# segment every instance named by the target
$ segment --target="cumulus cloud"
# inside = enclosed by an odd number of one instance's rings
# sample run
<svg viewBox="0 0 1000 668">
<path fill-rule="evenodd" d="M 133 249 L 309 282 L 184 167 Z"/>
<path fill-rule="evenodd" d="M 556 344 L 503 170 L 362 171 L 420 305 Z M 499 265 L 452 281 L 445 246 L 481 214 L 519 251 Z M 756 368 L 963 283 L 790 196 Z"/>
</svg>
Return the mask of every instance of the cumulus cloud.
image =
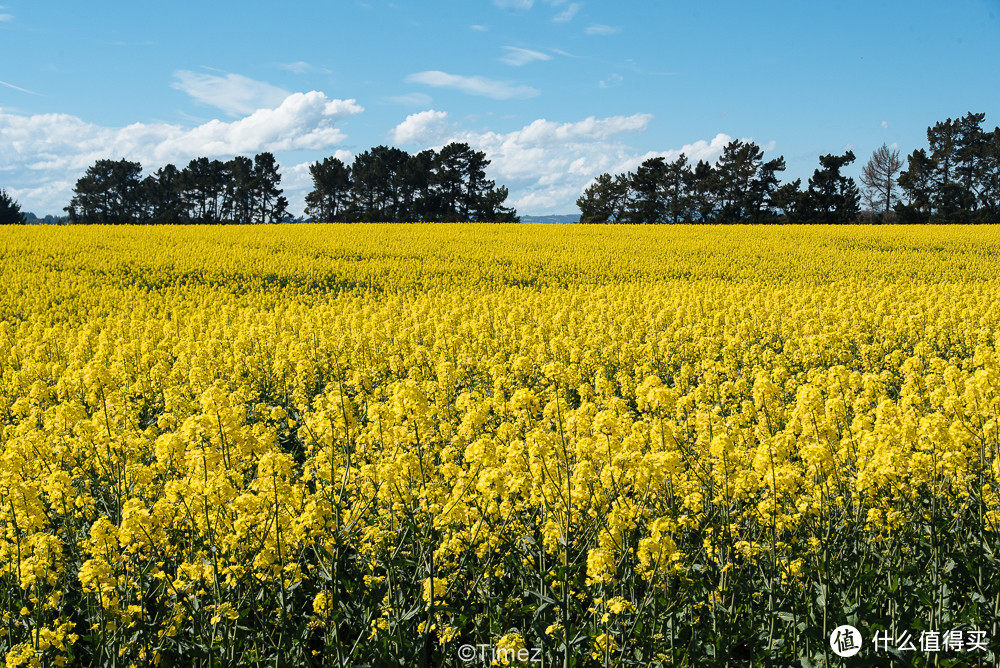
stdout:
<svg viewBox="0 0 1000 668">
<path fill-rule="evenodd" d="M 568 213 L 575 210 L 575 202 L 587 185 L 598 175 L 605 172 L 617 173 L 633 170 L 646 159 L 662 156 L 672 160 L 684 152 L 693 163 L 699 160 L 716 161 L 731 138 L 721 133 L 710 140 L 700 140 L 669 151 L 638 153 L 625 140 L 626 135 L 644 132 L 653 118 L 649 113 L 600 118 L 590 117 L 574 122 L 560 122 L 538 119 L 517 130 L 505 133 L 464 130 L 448 123 L 446 112 L 427 111 L 408 116 L 393 132 L 394 137 L 405 136 L 408 144 L 437 148 L 453 141 L 465 142 L 484 152 L 491 161 L 489 176 L 510 188 L 512 204 L 523 213 Z"/>
<path fill-rule="evenodd" d="M 431 144 L 448 134 L 449 128 L 447 122 L 447 112 L 432 110 L 427 110 L 417 113 L 408 115 L 405 120 L 394 128 L 392 132 L 393 142 L 400 144 L 412 144 L 416 143 Z"/>
<path fill-rule="evenodd" d="M 200 102 L 219 109 L 233 116 L 249 114 L 259 109 L 276 107 L 289 96 L 289 92 L 277 87 L 237 74 L 218 75 L 205 73 L 198 73 L 186 70 L 175 71 L 175 81 L 171 87 L 184 92 Z"/>
<path fill-rule="evenodd" d="M 440 71 L 425 71 L 406 76 L 406 81 L 436 87 L 455 89 L 468 94 L 483 96 L 498 100 L 515 99 L 524 99 L 537 96 L 541 91 L 529 86 L 519 85 L 478 76 L 465 76 L 452 74 Z"/>
<path fill-rule="evenodd" d="M 242 118 L 228 122 L 213 120 L 191 128 L 165 123 L 136 123 L 123 127 L 103 127 L 67 114 L 45 114 L 29 116 L 7 113 L 0 109 L 0 128 L 5 140 L 0 145 L 0 165 L 4 165 L 5 180 L 23 196 L 25 209 L 58 212 L 70 199 L 72 185 L 87 167 L 102 158 L 124 158 L 141 162 L 145 167 L 154 169 L 169 162 L 180 164 L 199 156 L 226 158 L 232 155 L 322 149 L 342 143 L 346 136 L 334 123 L 364 110 L 353 100 L 328 99 L 321 91 L 290 94 L 274 108 L 260 109 Z"/>
<path fill-rule="evenodd" d="M 523 48 L 508 46 L 504 46 L 505 54 L 499 59 L 503 62 L 515 66 L 521 66 L 531 62 L 540 60 L 545 61 L 551 59 L 551 56 L 545 53 L 533 50 Z"/>
</svg>

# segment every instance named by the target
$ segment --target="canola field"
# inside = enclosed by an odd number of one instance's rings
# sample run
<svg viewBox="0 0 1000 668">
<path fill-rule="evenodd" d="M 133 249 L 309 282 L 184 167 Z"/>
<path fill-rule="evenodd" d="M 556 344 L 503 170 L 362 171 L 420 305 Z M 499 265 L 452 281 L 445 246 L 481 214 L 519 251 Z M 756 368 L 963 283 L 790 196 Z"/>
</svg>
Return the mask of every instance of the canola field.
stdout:
<svg viewBox="0 0 1000 668">
<path fill-rule="evenodd" d="M 996 665 L 1000 610 L 1000 227 L 605 227 L 442 224 L 218 227 L 23 227 L 0 230 L 0 650 L 8 666 L 655 666 Z M 847 623 L 859 629 L 864 645 L 852 659 L 836 656 L 830 635 Z"/>
</svg>

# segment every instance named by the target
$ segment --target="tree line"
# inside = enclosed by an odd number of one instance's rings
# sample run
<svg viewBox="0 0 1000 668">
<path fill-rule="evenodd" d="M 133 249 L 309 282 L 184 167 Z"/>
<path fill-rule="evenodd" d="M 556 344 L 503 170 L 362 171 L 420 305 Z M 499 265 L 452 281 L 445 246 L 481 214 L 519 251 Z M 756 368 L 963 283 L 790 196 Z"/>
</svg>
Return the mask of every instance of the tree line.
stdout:
<svg viewBox="0 0 1000 668">
<path fill-rule="evenodd" d="M 861 171 L 860 185 L 842 171 L 856 160 L 853 151 L 819 156 L 819 166 L 804 185 L 800 179 L 781 185 L 778 175 L 786 169 L 783 156 L 765 162 L 763 149 L 752 141 L 733 140 L 716 163 L 690 163 L 684 153 L 671 162 L 661 156 L 646 160 L 633 172 L 600 175 L 577 200 L 581 223 L 852 223 L 856 222 L 943 223 L 997 223 L 1000 212 L 1000 127 L 984 131 L 985 113 L 969 113 L 963 117 L 936 123 L 927 130 L 928 147 L 913 151 L 903 162 L 897 148 L 879 147 Z M 334 156 L 309 165 L 313 188 L 306 197 L 306 217 L 320 222 L 485 221 L 518 221 L 517 212 L 504 205 L 509 191 L 486 178 L 487 156 L 464 143 L 450 143 L 438 151 L 426 150 L 412 155 L 395 147 L 377 146 L 355 156 L 351 165 Z M 124 160 L 98 159 L 77 182 L 67 212 L 70 223 L 137 224 L 228 224 L 271 223 L 291 220 L 275 157 L 267 151 L 250 158 L 241 155 L 227 161 L 196 158 L 181 170 L 169 163 L 143 179 L 141 163 Z M 5 191 L 0 189 L 0 224 L 26 222 L 18 203 Z"/>
<path fill-rule="evenodd" d="M 995 223 L 1000 221 L 1000 126 L 986 132 L 982 127 L 986 114 L 969 112 L 966 116 L 937 123 L 927 130 L 928 147 L 913 151 L 907 158 L 907 169 L 899 173 L 897 182 L 907 201 L 895 207 L 900 222 L 909 223 L 944 222 L 957 223 Z"/>
<path fill-rule="evenodd" d="M 851 150 L 842 155 L 825 155 L 820 158 L 821 166 L 809 180 L 808 189 L 803 192 L 800 179 L 784 185 L 779 184 L 778 174 L 786 169 L 784 157 L 764 162 L 762 148 L 751 141 L 734 140 L 725 146 L 722 155 L 715 165 L 703 160 L 692 166 L 684 153 L 671 162 L 660 156 L 646 160 L 635 171 L 617 175 L 601 174 L 576 202 L 581 212 L 581 223 L 659 224 L 666 223 L 742 223 L 805 222 L 841 223 L 851 221 L 859 212 L 860 193 L 853 179 L 842 174 L 841 170 L 856 159 Z"/>
<path fill-rule="evenodd" d="M 314 188 L 306 197 L 306 214 L 315 220 L 337 222 L 380 221 L 391 222 L 424 221 L 454 222 L 467 221 L 515 222 L 519 220 L 515 210 L 504 206 L 509 193 L 505 186 L 497 187 L 493 181 L 486 178 L 486 168 L 490 163 L 484 152 L 474 150 L 466 143 L 453 142 L 436 151 L 426 150 L 413 155 L 394 147 L 378 146 L 357 155 L 350 166 L 334 156 L 309 166 Z"/>
<path fill-rule="evenodd" d="M 509 191 L 486 178 L 487 159 L 484 152 L 474 150 L 466 143 L 451 143 L 439 151 L 427 150 L 412 156 L 397 148 L 379 146 L 358 154 L 350 166 L 333 156 L 309 165 L 313 188 L 306 197 L 306 216 L 321 222 L 485 221 L 518 222 L 517 212 L 504 206 Z M 181 170 L 170 163 L 144 178 L 142 164 L 127 160 L 98 159 L 76 183 L 70 203 L 65 209 L 70 223 L 93 224 L 236 224 L 273 223 L 291 220 L 287 201 L 280 186 L 281 177 L 274 155 L 265 151 L 251 159 L 241 155 L 225 162 L 201 157 L 192 160 Z M 0 205 L 12 209 L 17 204 L 4 193 Z M 21 222 L 14 213 L 9 222 Z"/>
<path fill-rule="evenodd" d="M 968 113 L 964 118 L 940 122 L 927 129 L 929 149 L 918 149 L 908 156 L 906 171 L 898 150 L 883 146 L 876 150 L 861 172 L 861 186 L 841 171 L 856 160 L 853 151 L 819 156 L 819 166 L 804 187 L 800 179 L 781 185 L 777 175 L 786 168 L 783 156 L 764 162 L 762 149 L 753 142 L 731 141 L 714 165 L 702 160 L 692 166 L 684 154 L 671 162 L 662 157 L 647 159 L 634 171 L 623 174 L 601 174 L 577 200 L 581 223 L 663 224 L 668 223 L 816 223 L 839 224 L 859 222 L 925 223 L 930 222 L 973 223 L 997 222 L 1000 209 L 1000 127 L 990 132 L 982 130 L 985 114 Z"/>
<path fill-rule="evenodd" d="M 95 162 L 76 183 L 70 204 L 66 208 L 71 223 L 94 224 L 239 224 L 281 222 L 288 214 L 288 203 L 279 186 L 281 178 L 274 155 L 266 151 L 251 158 L 239 156 L 225 162 L 201 157 L 192 160 L 182 170 L 170 163 L 143 179 L 141 163 L 124 160 L 101 159 Z"/>
</svg>

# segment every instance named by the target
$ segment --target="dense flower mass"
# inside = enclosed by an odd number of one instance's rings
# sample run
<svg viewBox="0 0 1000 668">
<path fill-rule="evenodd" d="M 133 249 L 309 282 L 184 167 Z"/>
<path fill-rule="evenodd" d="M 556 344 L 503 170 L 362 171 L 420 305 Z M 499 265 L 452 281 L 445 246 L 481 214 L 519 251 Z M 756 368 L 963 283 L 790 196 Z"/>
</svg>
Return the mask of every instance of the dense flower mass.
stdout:
<svg viewBox="0 0 1000 668">
<path fill-rule="evenodd" d="M 486 661 L 527 665 L 526 654 L 564 665 L 782 665 L 831 663 L 830 631 L 853 623 L 864 635 L 977 628 L 988 636 L 987 649 L 949 658 L 992 666 L 1000 630 L 1000 327 L 1000 230 L 993 228 L 658 227 L 654 229 L 472 225 L 25 229 L 0 230 L 0 646 L 8 665 L 464 665 L 459 646 L 485 646 Z"/>
</svg>

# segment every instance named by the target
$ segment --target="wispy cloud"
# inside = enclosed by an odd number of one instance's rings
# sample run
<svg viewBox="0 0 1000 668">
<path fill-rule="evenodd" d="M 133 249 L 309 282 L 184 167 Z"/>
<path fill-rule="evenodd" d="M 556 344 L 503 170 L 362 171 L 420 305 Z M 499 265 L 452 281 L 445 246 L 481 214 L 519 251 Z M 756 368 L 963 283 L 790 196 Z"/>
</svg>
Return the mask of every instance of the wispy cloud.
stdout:
<svg viewBox="0 0 1000 668">
<path fill-rule="evenodd" d="M 619 27 L 600 24 L 595 24 L 588 26 L 585 30 L 586 35 L 613 35 L 621 32 L 621 28 Z"/>
<path fill-rule="evenodd" d="M 390 97 L 389 100 L 398 104 L 409 106 L 426 106 L 432 103 L 432 99 L 429 95 L 419 92 L 418 92 Z"/>
<path fill-rule="evenodd" d="M 13 20 L 13 15 L 8 13 L 0 13 L 0 22 L 4 22 Z"/>
<path fill-rule="evenodd" d="M 182 91 L 199 101 L 222 110 L 232 116 L 245 115 L 261 109 L 272 108 L 280 104 L 290 95 L 288 91 L 242 75 L 229 73 L 222 76 L 185 70 L 180 70 L 174 73 L 176 81 L 171 86 Z"/>
<path fill-rule="evenodd" d="M 36 95 L 40 95 L 39 93 L 2 81 L 0 81 L 0 85 L 22 92 L 27 94 Z"/>
<path fill-rule="evenodd" d="M 478 24 L 474 24 L 470 26 L 470 29 L 477 32 L 484 32 L 488 30 L 486 26 Z"/>
<path fill-rule="evenodd" d="M 407 75 L 406 81 L 436 87 L 455 89 L 468 94 L 483 96 L 498 100 L 531 98 L 540 94 L 539 90 L 529 86 L 519 85 L 478 76 L 465 76 L 452 74 L 440 71 L 426 71 Z"/>
<path fill-rule="evenodd" d="M 493 0 L 495 5 L 503 9 L 514 9 L 525 10 L 530 9 L 534 5 L 533 0 Z"/>
<path fill-rule="evenodd" d="M 618 74 L 613 74 L 606 79 L 599 81 L 599 88 L 607 88 L 614 87 L 620 85 L 623 81 L 623 77 Z"/>
<path fill-rule="evenodd" d="M 508 46 L 504 46 L 505 54 L 499 59 L 504 63 L 515 66 L 521 66 L 534 61 L 543 60 L 551 60 L 551 56 L 542 52 L 516 47 Z"/>
<path fill-rule="evenodd" d="M 308 62 L 302 61 L 295 61 L 297 62 L 285 63 L 281 63 L 278 65 L 280 68 L 294 73 L 301 74 L 309 71 L 312 67 Z"/>
<path fill-rule="evenodd" d="M 554 17 L 552 21 L 559 23 L 563 23 L 571 21 L 576 15 L 581 7 L 581 3 L 573 2 L 568 5 L 565 9 Z"/>
</svg>

